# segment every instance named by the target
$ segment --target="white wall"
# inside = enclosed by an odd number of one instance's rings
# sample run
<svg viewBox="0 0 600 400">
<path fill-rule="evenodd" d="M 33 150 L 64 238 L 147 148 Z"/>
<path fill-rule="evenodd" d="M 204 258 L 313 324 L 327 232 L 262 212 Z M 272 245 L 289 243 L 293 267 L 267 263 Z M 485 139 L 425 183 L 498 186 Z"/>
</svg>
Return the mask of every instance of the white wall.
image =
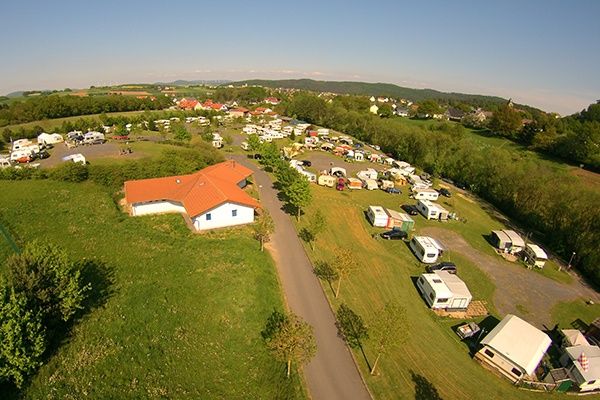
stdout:
<svg viewBox="0 0 600 400">
<path fill-rule="evenodd" d="M 168 213 L 186 213 L 185 209 L 180 203 L 169 201 L 159 201 L 157 202 L 136 203 L 132 205 L 132 215 L 136 216 L 153 214 Z"/>
<path fill-rule="evenodd" d="M 203 230 L 236 225 L 251 223 L 254 221 L 254 208 L 232 203 L 225 203 L 207 212 L 193 218 L 192 220 L 197 230 Z M 237 210 L 237 216 L 233 218 L 232 213 L 233 210 Z M 207 214 L 211 214 L 211 219 L 207 220 Z"/>
</svg>

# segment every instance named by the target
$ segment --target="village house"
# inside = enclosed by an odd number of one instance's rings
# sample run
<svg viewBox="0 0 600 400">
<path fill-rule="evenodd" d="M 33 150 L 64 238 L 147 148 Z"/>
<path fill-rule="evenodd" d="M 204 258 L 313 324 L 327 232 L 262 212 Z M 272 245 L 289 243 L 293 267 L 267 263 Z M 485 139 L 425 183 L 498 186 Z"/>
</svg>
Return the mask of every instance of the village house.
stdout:
<svg viewBox="0 0 600 400">
<path fill-rule="evenodd" d="M 247 178 L 253 174 L 251 170 L 233 161 L 227 161 L 205 168 L 195 173 L 187 175 L 129 181 L 125 182 L 125 198 L 130 214 L 134 216 L 169 213 L 181 213 L 196 231 L 246 224 L 254 222 L 255 209 L 260 207 L 257 200 L 248 195 L 243 189 L 247 183 Z"/>
</svg>

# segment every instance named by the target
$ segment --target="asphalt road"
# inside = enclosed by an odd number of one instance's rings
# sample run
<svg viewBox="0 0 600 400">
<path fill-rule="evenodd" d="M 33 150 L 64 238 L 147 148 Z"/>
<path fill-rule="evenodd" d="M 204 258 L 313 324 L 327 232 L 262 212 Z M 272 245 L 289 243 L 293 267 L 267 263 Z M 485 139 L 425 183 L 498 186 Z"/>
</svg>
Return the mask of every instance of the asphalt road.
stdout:
<svg viewBox="0 0 600 400">
<path fill-rule="evenodd" d="M 275 261 L 287 303 L 290 309 L 313 326 L 317 345 L 317 354 L 304 369 L 310 395 L 314 400 L 359 400 L 371 398 L 348 348 L 342 339 L 338 338 L 335 319 L 318 279 L 313 274 L 312 267 L 289 216 L 282 211 L 283 204 L 279 201 L 271 179 L 267 174 L 242 156 L 233 155 L 232 158 L 253 170 L 255 182 L 259 188 L 261 205 L 269 211 L 275 224 L 275 231 L 269 246 Z"/>
</svg>

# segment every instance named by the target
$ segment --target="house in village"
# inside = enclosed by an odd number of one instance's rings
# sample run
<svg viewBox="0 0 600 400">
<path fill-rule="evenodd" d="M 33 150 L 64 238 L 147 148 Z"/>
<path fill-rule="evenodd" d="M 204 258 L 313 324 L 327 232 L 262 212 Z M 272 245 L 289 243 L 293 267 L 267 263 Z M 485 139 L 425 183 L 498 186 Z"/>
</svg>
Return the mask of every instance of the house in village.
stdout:
<svg viewBox="0 0 600 400">
<path fill-rule="evenodd" d="M 259 208 L 258 201 L 247 194 L 243 189 L 247 183 L 247 178 L 253 174 L 251 170 L 233 161 L 227 161 L 205 168 L 195 173 L 187 175 L 129 181 L 125 182 L 125 200 L 131 216 L 170 213 L 181 213 L 197 231 L 246 224 L 254 222 L 255 209 Z"/>
</svg>

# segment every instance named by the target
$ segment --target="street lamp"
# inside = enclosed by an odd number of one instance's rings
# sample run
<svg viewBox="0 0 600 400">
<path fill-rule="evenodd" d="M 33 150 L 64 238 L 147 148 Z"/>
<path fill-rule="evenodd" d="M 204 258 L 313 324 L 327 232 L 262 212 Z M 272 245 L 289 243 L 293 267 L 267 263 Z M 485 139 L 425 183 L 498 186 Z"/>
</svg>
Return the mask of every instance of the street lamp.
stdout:
<svg viewBox="0 0 600 400">
<path fill-rule="evenodd" d="M 567 268 L 567 270 L 570 270 L 573 259 L 576 254 L 576 252 L 573 252 L 569 261 Z"/>
</svg>

